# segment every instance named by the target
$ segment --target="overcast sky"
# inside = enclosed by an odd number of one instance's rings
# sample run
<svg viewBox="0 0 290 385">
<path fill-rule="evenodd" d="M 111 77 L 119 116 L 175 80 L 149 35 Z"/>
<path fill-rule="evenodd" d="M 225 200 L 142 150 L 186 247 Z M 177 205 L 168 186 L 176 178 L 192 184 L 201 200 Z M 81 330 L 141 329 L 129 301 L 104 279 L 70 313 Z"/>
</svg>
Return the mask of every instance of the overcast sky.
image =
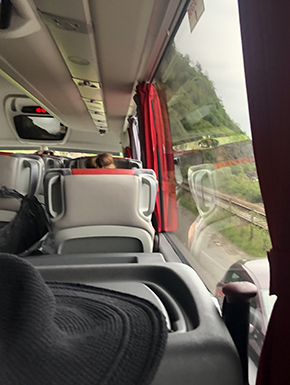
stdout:
<svg viewBox="0 0 290 385">
<path fill-rule="evenodd" d="M 175 39 L 176 47 L 184 54 L 188 54 L 194 63 L 197 61 L 201 63 L 203 70 L 208 72 L 208 76 L 214 83 L 216 90 L 217 96 L 222 100 L 227 112 L 234 121 L 240 124 L 242 130 L 250 136 L 250 128 L 245 81 L 244 72 L 238 12 L 237 0 L 204 0 L 205 7 L 205 11 L 198 22 L 191 34 L 187 14 L 184 19 L 180 29 Z"/>
</svg>

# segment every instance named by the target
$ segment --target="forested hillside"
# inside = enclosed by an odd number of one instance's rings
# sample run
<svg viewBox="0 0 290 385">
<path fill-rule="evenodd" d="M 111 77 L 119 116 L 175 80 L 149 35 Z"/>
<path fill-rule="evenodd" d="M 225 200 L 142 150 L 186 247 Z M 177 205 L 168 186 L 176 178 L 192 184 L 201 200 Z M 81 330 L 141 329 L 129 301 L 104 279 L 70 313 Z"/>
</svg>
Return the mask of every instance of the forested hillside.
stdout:
<svg viewBox="0 0 290 385">
<path fill-rule="evenodd" d="M 241 129 L 239 125 L 230 118 L 225 109 L 222 102 L 217 96 L 214 85 L 199 63 L 192 63 L 188 55 L 182 55 L 173 44 L 167 52 L 157 73 L 156 77 L 160 85 L 166 89 L 167 98 L 173 144 L 175 145 L 181 143 L 196 141 L 206 137 L 214 138 L 229 137 L 235 136 L 237 141 L 249 139 Z"/>
</svg>

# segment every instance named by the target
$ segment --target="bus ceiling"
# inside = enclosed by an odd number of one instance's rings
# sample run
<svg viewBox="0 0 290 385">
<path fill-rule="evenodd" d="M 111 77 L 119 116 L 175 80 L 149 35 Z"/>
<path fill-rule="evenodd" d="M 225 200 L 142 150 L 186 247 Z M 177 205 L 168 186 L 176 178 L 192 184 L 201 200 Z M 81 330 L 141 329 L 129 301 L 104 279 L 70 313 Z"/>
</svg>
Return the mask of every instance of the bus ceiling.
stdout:
<svg viewBox="0 0 290 385">
<path fill-rule="evenodd" d="M 62 0 L 21 0 L 12 2 L 12 15 L 8 28 L 0 30 L 0 62 L 1 74 L 17 86 L 67 126 L 75 130 L 92 131 L 106 129 L 117 133 L 124 129 L 127 116 L 131 114 L 134 105 L 132 98 L 137 83 L 151 80 L 167 44 L 170 39 L 175 27 L 187 4 L 188 0 L 141 0 L 112 1 Z"/>
</svg>

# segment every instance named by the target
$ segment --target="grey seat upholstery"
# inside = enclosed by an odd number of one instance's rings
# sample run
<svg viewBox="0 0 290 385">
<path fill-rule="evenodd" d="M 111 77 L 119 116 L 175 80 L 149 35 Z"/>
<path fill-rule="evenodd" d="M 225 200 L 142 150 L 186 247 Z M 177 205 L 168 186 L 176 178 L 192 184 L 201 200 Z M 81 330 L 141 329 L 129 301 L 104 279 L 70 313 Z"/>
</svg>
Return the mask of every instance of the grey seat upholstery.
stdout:
<svg viewBox="0 0 290 385">
<path fill-rule="evenodd" d="M 116 168 L 121 169 L 131 169 L 136 168 L 136 169 L 140 168 L 141 170 L 142 166 L 142 162 L 138 160 L 133 159 L 125 158 L 114 157 L 114 161 Z M 69 166 L 67 167 L 74 168 L 86 168 L 86 162 L 88 158 L 88 157 L 78 157 L 80 158 L 73 159 L 69 162 Z"/>
<path fill-rule="evenodd" d="M 41 155 L 42 158 L 44 162 L 45 170 L 46 171 L 53 168 L 60 168 L 64 167 L 63 159 L 61 157 L 57 157 L 49 155 L 43 154 L 45 155 Z"/>
<path fill-rule="evenodd" d="M 140 168 L 140 170 L 143 166 L 141 161 L 133 159 L 125 158 L 119 158 L 115 157 L 114 160 L 116 167 L 116 168 L 125 169 L 131 169 L 136 168 L 136 169 Z"/>
<path fill-rule="evenodd" d="M 153 170 L 81 169 L 63 169 L 55 170 L 51 169 L 46 175 L 44 184 L 46 207 L 51 220 L 56 242 L 58 253 L 103 252 L 151 252 L 153 248 L 154 229 L 151 223 L 151 215 L 154 209 L 157 189 L 157 181 Z"/>
<path fill-rule="evenodd" d="M 24 154 L 12 154 L 12 155 L 0 153 L 0 187 L 5 186 L 11 189 L 14 189 L 24 195 L 31 193 L 37 196 L 42 186 L 44 164 L 41 158 L 37 156 Z M 14 198 L 0 198 L 0 222 L 10 222 L 15 216 L 20 207 L 20 202 Z"/>
</svg>

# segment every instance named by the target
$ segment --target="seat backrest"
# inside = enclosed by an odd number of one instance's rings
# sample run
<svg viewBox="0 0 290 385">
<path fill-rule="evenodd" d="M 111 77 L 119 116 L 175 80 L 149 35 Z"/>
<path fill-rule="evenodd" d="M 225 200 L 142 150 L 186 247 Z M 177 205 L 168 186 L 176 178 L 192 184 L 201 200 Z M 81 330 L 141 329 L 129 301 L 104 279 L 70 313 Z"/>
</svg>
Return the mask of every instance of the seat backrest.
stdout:
<svg viewBox="0 0 290 385">
<path fill-rule="evenodd" d="M 116 168 L 125 169 L 141 169 L 143 166 L 141 161 L 133 159 L 127 158 L 120 158 L 116 157 L 115 156 L 114 161 Z"/>
<path fill-rule="evenodd" d="M 56 168 L 60 168 L 64 167 L 63 159 L 59 157 L 43 154 L 45 155 L 41 155 L 42 158 L 44 162 L 45 171 L 48 171 L 49 169 Z"/>
<path fill-rule="evenodd" d="M 30 194 L 37 195 L 42 185 L 44 165 L 42 159 L 38 156 L 26 154 L 18 154 L 0 153 L 0 187 L 5 186 L 11 189 L 14 189 L 24 195 Z M 14 218 L 20 206 L 20 202 L 14 198 L 0 198 L 0 222 L 9 222 Z"/>
<path fill-rule="evenodd" d="M 92 169 L 62 169 L 58 170 L 50 170 L 45 177 L 45 193 L 46 205 L 52 224 L 59 253 L 90 252 L 139 251 L 152 252 L 154 231 L 151 221 L 151 215 L 154 209 L 157 189 L 157 182 L 154 171 L 150 170 Z"/>
</svg>

